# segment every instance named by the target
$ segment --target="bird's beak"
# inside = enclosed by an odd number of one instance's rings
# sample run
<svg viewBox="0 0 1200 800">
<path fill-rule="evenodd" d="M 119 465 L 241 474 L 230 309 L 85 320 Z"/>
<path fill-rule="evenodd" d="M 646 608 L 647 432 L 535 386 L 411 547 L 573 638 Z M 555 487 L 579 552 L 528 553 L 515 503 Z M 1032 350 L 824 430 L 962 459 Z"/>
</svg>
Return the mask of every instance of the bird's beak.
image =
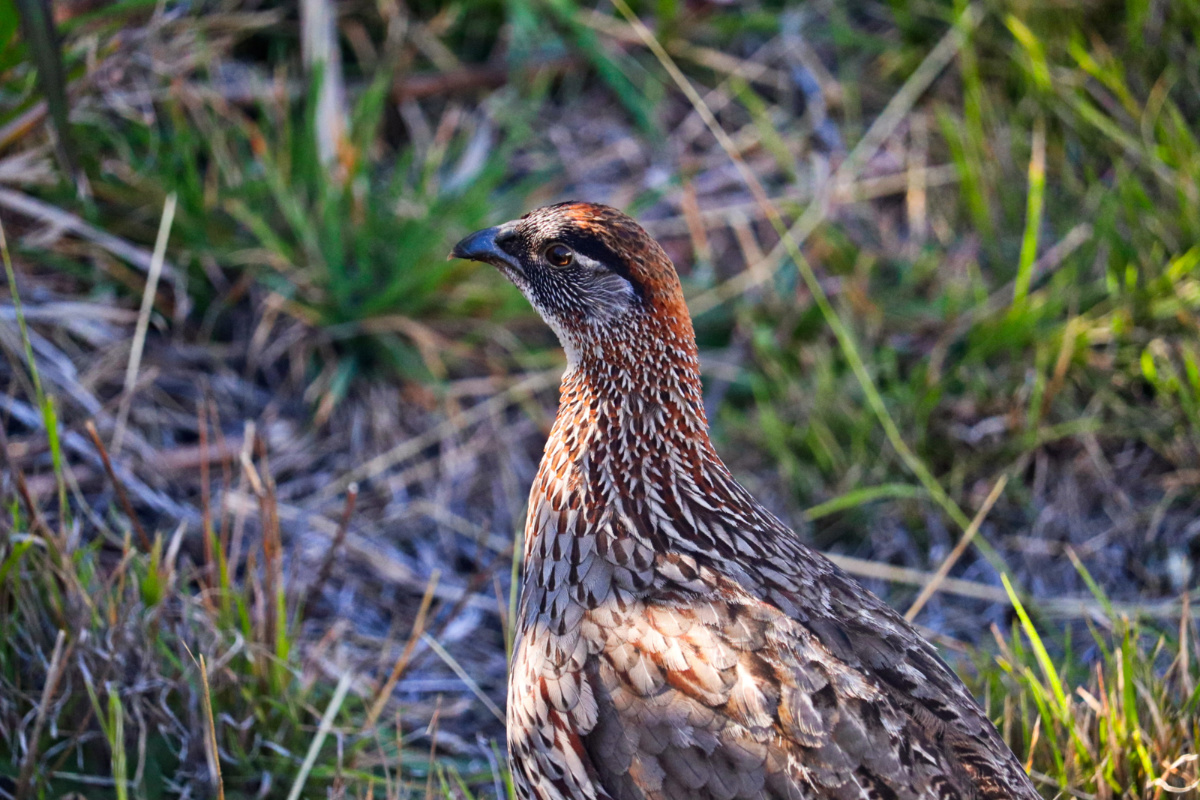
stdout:
<svg viewBox="0 0 1200 800">
<path fill-rule="evenodd" d="M 467 236 L 456 244 L 450 254 L 450 258 L 467 259 L 491 264 L 498 267 L 503 266 L 518 267 L 517 260 L 500 247 L 500 242 L 513 235 L 510 224 L 506 224 L 477 231 Z"/>
<path fill-rule="evenodd" d="M 499 231 L 499 227 L 490 227 L 470 234 L 455 245 L 450 254 L 450 258 L 455 258 L 485 262 L 491 261 L 499 257 L 501 253 L 496 243 L 496 235 Z"/>
</svg>

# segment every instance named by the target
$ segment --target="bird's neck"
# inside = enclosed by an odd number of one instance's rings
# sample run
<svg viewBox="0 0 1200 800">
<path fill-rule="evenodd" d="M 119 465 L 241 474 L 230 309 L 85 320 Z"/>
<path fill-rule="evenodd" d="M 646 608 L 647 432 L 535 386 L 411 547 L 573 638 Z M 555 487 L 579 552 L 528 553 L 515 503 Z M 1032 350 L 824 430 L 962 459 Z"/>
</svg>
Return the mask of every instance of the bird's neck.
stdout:
<svg viewBox="0 0 1200 800">
<path fill-rule="evenodd" d="M 640 324 L 617 326 L 589 338 L 578 347 L 561 384 L 560 407 L 553 435 L 573 441 L 572 454 L 578 458 L 586 456 L 598 464 L 615 455 L 630 469 L 638 465 L 630 459 L 641 459 L 659 463 L 682 459 L 687 462 L 712 453 L 704 407 L 698 352 L 689 319 L 672 317 L 642 320 Z"/>
<path fill-rule="evenodd" d="M 531 496 L 531 535 L 539 534 L 533 511 L 545 503 L 559 510 L 583 502 L 593 508 L 622 508 L 625 514 L 636 514 L 648 508 L 653 498 L 677 493 L 681 488 L 711 484 L 707 476 L 717 470 L 727 474 L 710 442 L 699 373 L 699 361 L 689 324 L 681 336 L 660 333 L 635 340 L 620 332 L 578 350 L 562 379 L 559 408 Z"/>
<path fill-rule="evenodd" d="M 645 459 L 657 462 L 673 459 L 691 460 L 711 451 L 702 391 L 695 354 L 641 352 L 627 363 L 618 363 L 610 359 L 584 360 L 568 369 L 560 385 L 560 404 L 551 438 L 566 444 L 574 458 L 587 457 L 598 464 L 612 456 L 634 468 L 633 459 Z"/>
</svg>

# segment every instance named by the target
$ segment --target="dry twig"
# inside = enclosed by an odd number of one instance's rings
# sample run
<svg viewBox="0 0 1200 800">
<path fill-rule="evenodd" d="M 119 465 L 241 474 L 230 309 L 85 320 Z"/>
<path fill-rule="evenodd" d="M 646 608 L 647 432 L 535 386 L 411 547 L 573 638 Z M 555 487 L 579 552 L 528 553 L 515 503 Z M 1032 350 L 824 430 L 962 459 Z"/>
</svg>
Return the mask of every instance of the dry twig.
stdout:
<svg viewBox="0 0 1200 800">
<path fill-rule="evenodd" d="M 950 570 L 966 551 L 983 521 L 1003 491 L 1007 483 L 1007 475 L 1002 475 L 996 482 L 989 494 L 959 541 L 950 553 L 941 563 L 931 579 L 923 588 L 904 615 L 906 620 L 912 622 L 929 599 L 937 591 L 948 575 Z"/>
<path fill-rule="evenodd" d="M 149 538 L 131 504 L 122 482 L 118 477 L 105 447 L 93 422 L 89 420 L 85 426 L 86 430 L 94 445 L 124 512 L 138 535 L 140 546 L 144 552 L 150 552 L 152 546 Z"/>
</svg>

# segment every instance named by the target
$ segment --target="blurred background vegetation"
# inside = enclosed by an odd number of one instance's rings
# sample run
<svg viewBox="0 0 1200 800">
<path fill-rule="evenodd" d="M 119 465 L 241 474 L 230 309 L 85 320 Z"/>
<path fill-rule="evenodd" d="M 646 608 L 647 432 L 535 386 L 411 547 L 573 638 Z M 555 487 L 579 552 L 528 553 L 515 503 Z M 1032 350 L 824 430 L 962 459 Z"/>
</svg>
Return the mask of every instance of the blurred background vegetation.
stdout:
<svg viewBox="0 0 1200 800">
<path fill-rule="evenodd" d="M 1200 795 L 1200 652 L 1191 615 L 1200 560 L 1200 4 L 1194 0 L 803 2 L 497 0 L 340 2 L 0 0 L 0 217 L 6 289 L 0 303 L 4 516 L 0 529 L 0 797 L 499 796 L 507 793 L 501 711 L 524 500 L 554 408 L 561 353 L 519 294 L 492 271 L 444 257 L 458 237 L 556 199 L 603 201 L 634 213 L 677 261 L 695 317 L 716 444 L 744 484 L 805 536 L 922 626 L 973 687 L 1048 797 L 1133 798 Z M 758 199 L 736 164 L 742 162 L 770 200 Z"/>
</svg>

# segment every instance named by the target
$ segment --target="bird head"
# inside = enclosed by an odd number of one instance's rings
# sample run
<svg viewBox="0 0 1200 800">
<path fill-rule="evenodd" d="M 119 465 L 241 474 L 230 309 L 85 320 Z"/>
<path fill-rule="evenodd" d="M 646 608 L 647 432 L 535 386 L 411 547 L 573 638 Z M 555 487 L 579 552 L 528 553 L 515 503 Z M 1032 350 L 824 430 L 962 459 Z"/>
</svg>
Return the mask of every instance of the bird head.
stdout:
<svg viewBox="0 0 1200 800">
<path fill-rule="evenodd" d="M 620 345 L 635 338 L 668 340 L 677 348 L 694 351 L 694 338 L 680 283 L 672 263 L 660 246 L 632 218 L 608 206 L 577 202 L 570 202 L 539 208 L 516 220 L 472 233 L 455 246 L 450 256 L 492 264 L 519 288 L 560 339 L 572 364 L 584 355 L 603 352 L 612 360 L 631 350 Z"/>
</svg>

